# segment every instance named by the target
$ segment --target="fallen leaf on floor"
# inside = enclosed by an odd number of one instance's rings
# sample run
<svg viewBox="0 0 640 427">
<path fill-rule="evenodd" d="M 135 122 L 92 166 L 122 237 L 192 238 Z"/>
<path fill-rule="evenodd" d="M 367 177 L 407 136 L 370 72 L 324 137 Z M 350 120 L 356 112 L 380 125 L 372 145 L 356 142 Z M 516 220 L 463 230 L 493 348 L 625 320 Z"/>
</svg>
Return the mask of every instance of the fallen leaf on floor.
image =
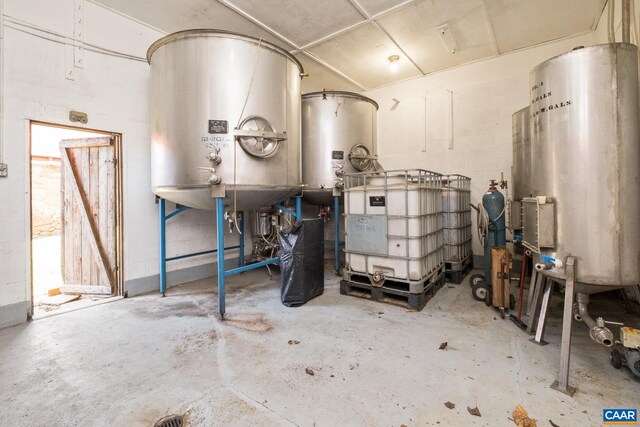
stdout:
<svg viewBox="0 0 640 427">
<path fill-rule="evenodd" d="M 507 358 L 512 359 L 514 358 L 511 356 L 507 356 Z"/>
<path fill-rule="evenodd" d="M 381 311 L 382 312 L 378 312 L 378 315 L 381 315 L 385 313 Z"/>
<path fill-rule="evenodd" d="M 515 424 L 519 427 L 537 427 L 536 420 L 529 418 L 528 414 L 524 407 L 519 403 L 513 411 L 513 416 Z"/>
<path fill-rule="evenodd" d="M 296 345 L 300 343 L 300 341 L 296 340 L 288 340 L 288 344 L 290 345 L 294 345 L 294 344 Z"/>
<path fill-rule="evenodd" d="M 404 424 L 400 424 L 402 425 L 399 427 L 408 427 Z"/>
<path fill-rule="evenodd" d="M 497 319 L 494 315 L 493 320 L 497 320 Z"/>
<path fill-rule="evenodd" d="M 476 416 L 481 417 L 481 414 L 478 408 L 476 407 L 473 408 L 467 407 L 468 412 L 472 415 Z"/>
<path fill-rule="evenodd" d="M 444 342 L 440 344 L 439 349 L 440 350 L 445 350 L 448 344 L 448 342 Z"/>
<path fill-rule="evenodd" d="M 305 368 L 305 372 L 309 375 L 312 376 L 316 375 L 315 374 L 313 370 L 309 368 Z"/>
<path fill-rule="evenodd" d="M 560 426 L 556 424 L 551 420 L 549 420 L 550 423 L 552 427 L 558 427 Z"/>
<path fill-rule="evenodd" d="M 443 404 L 449 409 L 453 409 L 455 408 L 455 404 L 451 402 L 448 401 Z"/>
</svg>

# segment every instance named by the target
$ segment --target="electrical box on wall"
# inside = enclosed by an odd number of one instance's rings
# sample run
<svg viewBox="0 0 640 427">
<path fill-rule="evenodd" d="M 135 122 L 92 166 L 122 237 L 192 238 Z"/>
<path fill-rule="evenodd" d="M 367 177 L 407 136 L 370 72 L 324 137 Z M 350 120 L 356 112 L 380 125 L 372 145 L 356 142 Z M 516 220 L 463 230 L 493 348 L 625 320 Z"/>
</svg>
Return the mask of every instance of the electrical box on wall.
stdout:
<svg viewBox="0 0 640 427">
<path fill-rule="evenodd" d="M 0 163 L 0 177 L 7 177 L 8 175 L 8 165 L 4 163 Z"/>
</svg>

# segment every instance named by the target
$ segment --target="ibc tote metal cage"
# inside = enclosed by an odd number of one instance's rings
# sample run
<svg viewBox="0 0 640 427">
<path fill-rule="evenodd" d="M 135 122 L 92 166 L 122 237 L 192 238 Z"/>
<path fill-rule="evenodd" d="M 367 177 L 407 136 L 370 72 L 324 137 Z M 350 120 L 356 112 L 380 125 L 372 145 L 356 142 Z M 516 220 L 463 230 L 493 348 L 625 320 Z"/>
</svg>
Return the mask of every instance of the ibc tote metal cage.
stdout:
<svg viewBox="0 0 640 427">
<path fill-rule="evenodd" d="M 444 269 L 442 194 L 442 175 L 428 170 L 416 169 L 345 174 L 345 254 L 346 264 L 343 275 L 346 282 L 396 290 L 410 294 L 423 294 L 443 279 Z"/>
<path fill-rule="evenodd" d="M 471 210 L 470 206 L 471 198 L 471 178 L 457 174 L 443 175 L 442 183 L 444 243 L 445 272 L 448 280 L 454 283 L 460 283 L 464 277 L 473 266 Z"/>
</svg>

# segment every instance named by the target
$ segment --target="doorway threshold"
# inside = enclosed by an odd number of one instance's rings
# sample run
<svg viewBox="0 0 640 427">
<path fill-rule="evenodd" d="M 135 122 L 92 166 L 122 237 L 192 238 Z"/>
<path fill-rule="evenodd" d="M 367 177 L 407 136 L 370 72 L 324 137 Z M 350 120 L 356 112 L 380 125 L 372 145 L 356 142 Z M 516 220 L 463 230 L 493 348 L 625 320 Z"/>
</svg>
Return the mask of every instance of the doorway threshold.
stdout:
<svg viewBox="0 0 640 427">
<path fill-rule="evenodd" d="M 124 299 L 124 296 L 112 296 L 110 297 L 102 298 L 98 300 L 80 300 L 68 303 L 68 307 L 66 307 L 46 312 L 42 311 L 38 313 L 34 313 L 32 320 L 39 320 L 65 314 L 83 309 L 117 301 Z"/>
</svg>

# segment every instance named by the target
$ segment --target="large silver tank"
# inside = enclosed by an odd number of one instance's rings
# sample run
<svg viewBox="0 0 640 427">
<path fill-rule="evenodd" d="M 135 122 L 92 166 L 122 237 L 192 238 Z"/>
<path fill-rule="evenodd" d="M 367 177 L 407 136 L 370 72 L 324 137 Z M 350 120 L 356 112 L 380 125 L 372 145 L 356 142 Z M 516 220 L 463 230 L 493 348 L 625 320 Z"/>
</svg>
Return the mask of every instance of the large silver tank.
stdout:
<svg viewBox="0 0 640 427">
<path fill-rule="evenodd" d="M 309 203 L 319 205 L 330 205 L 332 198 L 332 190 L 340 177 L 335 173 L 354 173 L 372 170 L 373 161 L 362 157 L 376 154 L 376 121 L 378 105 L 375 101 L 356 93 L 337 91 L 325 91 L 305 94 L 302 98 L 302 170 L 303 182 L 306 186 L 304 193 L 304 200 Z"/>
<path fill-rule="evenodd" d="M 634 45 L 618 43 L 582 48 L 553 58 L 535 67 L 530 73 L 532 172 L 535 178 L 532 182 L 533 195 L 551 197 L 556 206 L 556 245 L 554 249 L 543 249 L 541 253 L 564 261 L 569 254 L 576 257 L 576 279 L 579 292 L 597 292 L 608 286 L 634 285 L 640 283 L 640 192 L 638 186 L 640 179 L 640 159 L 637 51 Z M 564 280 L 564 268 L 543 272 L 552 277 Z"/>
<path fill-rule="evenodd" d="M 275 45 L 247 36 L 216 30 L 190 30 L 171 34 L 155 42 L 146 53 L 151 67 L 151 176 L 153 193 L 176 203 L 199 209 L 214 209 L 212 190 L 224 187 L 230 207 L 235 197 L 237 209 L 249 209 L 271 204 L 299 193 L 301 184 L 300 155 L 300 85 L 302 66 L 292 55 Z M 211 185 L 209 181 L 220 179 L 220 184 Z"/>
<path fill-rule="evenodd" d="M 512 184 L 512 196 L 513 200 L 518 201 L 524 197 L 528 197 L 531 192 L 529 186 L 531 179 L 531 145 L 529 125 L 529 107 L 526 107 L 512 114 L 512 145 L 513 151 Z"/>
</svg>

